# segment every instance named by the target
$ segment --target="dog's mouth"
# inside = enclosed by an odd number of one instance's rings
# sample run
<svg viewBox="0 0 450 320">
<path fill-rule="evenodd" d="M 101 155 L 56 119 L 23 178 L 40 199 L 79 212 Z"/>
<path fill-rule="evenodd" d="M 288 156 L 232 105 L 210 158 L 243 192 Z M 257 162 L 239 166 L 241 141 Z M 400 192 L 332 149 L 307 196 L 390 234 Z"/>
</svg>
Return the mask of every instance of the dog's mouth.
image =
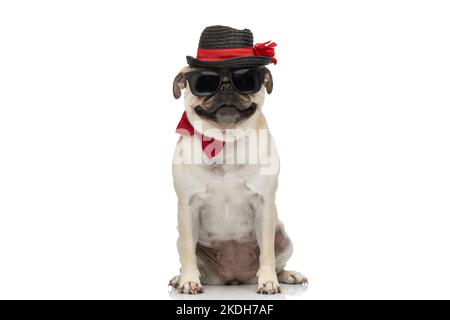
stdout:
<svg viewBox="0 0 450 320">
<path fill-rule="evenodd" d="M 238 107 L 234 105 L 226 104 L 222 105 L 214 110 L 207 110 L 200 106 L 195 106 L 194 110 L 198 116 L 215 122 L 229 124 L 234 124 L 247 119 L 251 117 L 255 113 L 257 109 L 257 104 L 253 102 L 250 106 L 244 109 Z"/>
</svg>

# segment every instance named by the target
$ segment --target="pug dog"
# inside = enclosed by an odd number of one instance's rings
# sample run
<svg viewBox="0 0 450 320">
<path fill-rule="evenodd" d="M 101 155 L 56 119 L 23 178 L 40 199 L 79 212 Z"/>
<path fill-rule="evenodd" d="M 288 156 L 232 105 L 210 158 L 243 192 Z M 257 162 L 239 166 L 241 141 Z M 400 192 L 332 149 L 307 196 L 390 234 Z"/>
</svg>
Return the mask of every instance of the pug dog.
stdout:
<svg viewBox="0 0 450 320">
<path fill-rule="evenodd" d="M 189 65 L 178 73 L 173 82 L 173 96 L 177 99 L 184 93 L 185 112 L 179 126 L 185 131 L 176 145 L 173 162 L 173 180 L 178 199 L 178 225 L 179 237 L 177 243 L 181 265 L 180 274 L 171 279 L 169 284 L 181 294 L 197 294 L 203 292 L 203 285 L 256 284 L 256 292 L 263 294 L 280 294 L 280 283 L 295 284 L 307 284 L 307 278 L 298 272 L 285 270 L 285 266 L 293 251 L 292 243 L 278 217 L 275 202 L 279 168 L 279 158 L 262 112 L 265 92 L 270 94 L 273 89 L 273 77 L 266 65 L 275 59 L 269 56 L 245 55 L 234 48 L 251 48 L 254 55 L 253 38 L 249 29 L 241 30 L 220 26 L 214 26 L 204 29 L 200 42 L 197 58 L 187 57 Z M 210 59 L 219 52 L 223 57 L 223 43 L 229 43 L 230 33 L 236 38 L 242 37 L 241 43 L 231 43 L 226 47 L 228 56 L 223 59 Z M 240 56 L 228 58 L 233 52 Z"/>
</svg>

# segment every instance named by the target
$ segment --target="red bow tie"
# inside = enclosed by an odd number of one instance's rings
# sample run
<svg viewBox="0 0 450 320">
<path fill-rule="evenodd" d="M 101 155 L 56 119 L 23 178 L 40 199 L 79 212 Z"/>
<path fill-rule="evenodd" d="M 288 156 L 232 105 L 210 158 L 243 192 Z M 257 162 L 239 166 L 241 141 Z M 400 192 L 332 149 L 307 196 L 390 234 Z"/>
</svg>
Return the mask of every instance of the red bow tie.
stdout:
<svg viewBox="0 0 450 320">
<path fill-rule="evenodd" d="M 210 137 L 205 136 L 202 134 L 196 131 L 189 121 L 189 120 L 185 111 L 180 120 L 176 129 L 176 132 L 182 135 L 186 135 L 193 136 L 194 134 L 201 138 L 202 145 L 202 149 L 209 158 L 213 158 L 222 151 L 225 145 L 225 141 L 221 141 Z"/>
</svg>

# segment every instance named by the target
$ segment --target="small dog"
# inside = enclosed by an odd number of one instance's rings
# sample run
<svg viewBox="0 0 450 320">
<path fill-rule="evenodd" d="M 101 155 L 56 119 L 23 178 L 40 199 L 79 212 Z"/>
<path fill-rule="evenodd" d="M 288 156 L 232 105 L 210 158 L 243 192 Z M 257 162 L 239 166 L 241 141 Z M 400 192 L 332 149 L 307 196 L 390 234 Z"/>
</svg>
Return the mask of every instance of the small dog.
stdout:
<svg viewBox="0 0 450 320">
<path fill-rule="evenodd" d="M 281 292 L 279 283 L 306 284 L 308 280 L 298 272 L 283 270 L 293 250 L 292 244 L 277 216 L 275 197 L 277 186 L 279 159 L 261 110 L 266 90 L 270 94 L 274 86 L 270 71 L 264 66 L 275 61 L 273 44 L 266 43 L 253 46 L 253 36 L 249 29 L 239 30 L 222 26 L 213 26 L 205 29 L 201 35 L 197 58 L 187 57 L 189 66 L 182 69 L 173 81 L 173 96 L 178 99 L 184 89 L 185 112 L 177 130 L 182 135 L 176 147 L 173 163 L 174 186 L 178 197 L 178 222 L 179 238 L 177 243 L 181 264 L 181 273 L 169 282 L 179 293 L 196 294 L 203 292 L 202 284 L 234 284 L 257 283 L 257 293 L 274 294 Z"/>
</svg>

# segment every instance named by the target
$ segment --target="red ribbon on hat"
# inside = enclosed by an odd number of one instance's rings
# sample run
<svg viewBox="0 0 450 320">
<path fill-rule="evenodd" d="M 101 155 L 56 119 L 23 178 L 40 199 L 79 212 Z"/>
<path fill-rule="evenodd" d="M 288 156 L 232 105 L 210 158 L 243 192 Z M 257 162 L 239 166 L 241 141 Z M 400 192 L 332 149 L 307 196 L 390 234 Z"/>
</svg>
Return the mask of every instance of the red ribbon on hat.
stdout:
<svg viewBox="0 0 450 320">
<path fill-rule="evenodd" d="M 258 56 L 264 56 L 272 58 L 272 63 L 277 64 L 277 60 L 275 57 L 275 48 L 277 45 L 276 43 L 271 41 L 267 41 L 267 42 L 255 44 L 254 49 L 255 55 Z"/>
<path fill-rule="evenodd" d="M 277 46 L 276 42 L 268 41 L 263 43 L 257 43 L 254 47 L 244 48 L 234 48 L 214 49 L 210 49 L 198 48 L 197 55 L 197 59 L 201 60 L 212 61 L 223 60 L 241 57 L 258 56 L 270 57 L 272 59 L 272 63 L 277 64 L 277 60 L 275 57 L 275 47 Z"/>
</svg>

